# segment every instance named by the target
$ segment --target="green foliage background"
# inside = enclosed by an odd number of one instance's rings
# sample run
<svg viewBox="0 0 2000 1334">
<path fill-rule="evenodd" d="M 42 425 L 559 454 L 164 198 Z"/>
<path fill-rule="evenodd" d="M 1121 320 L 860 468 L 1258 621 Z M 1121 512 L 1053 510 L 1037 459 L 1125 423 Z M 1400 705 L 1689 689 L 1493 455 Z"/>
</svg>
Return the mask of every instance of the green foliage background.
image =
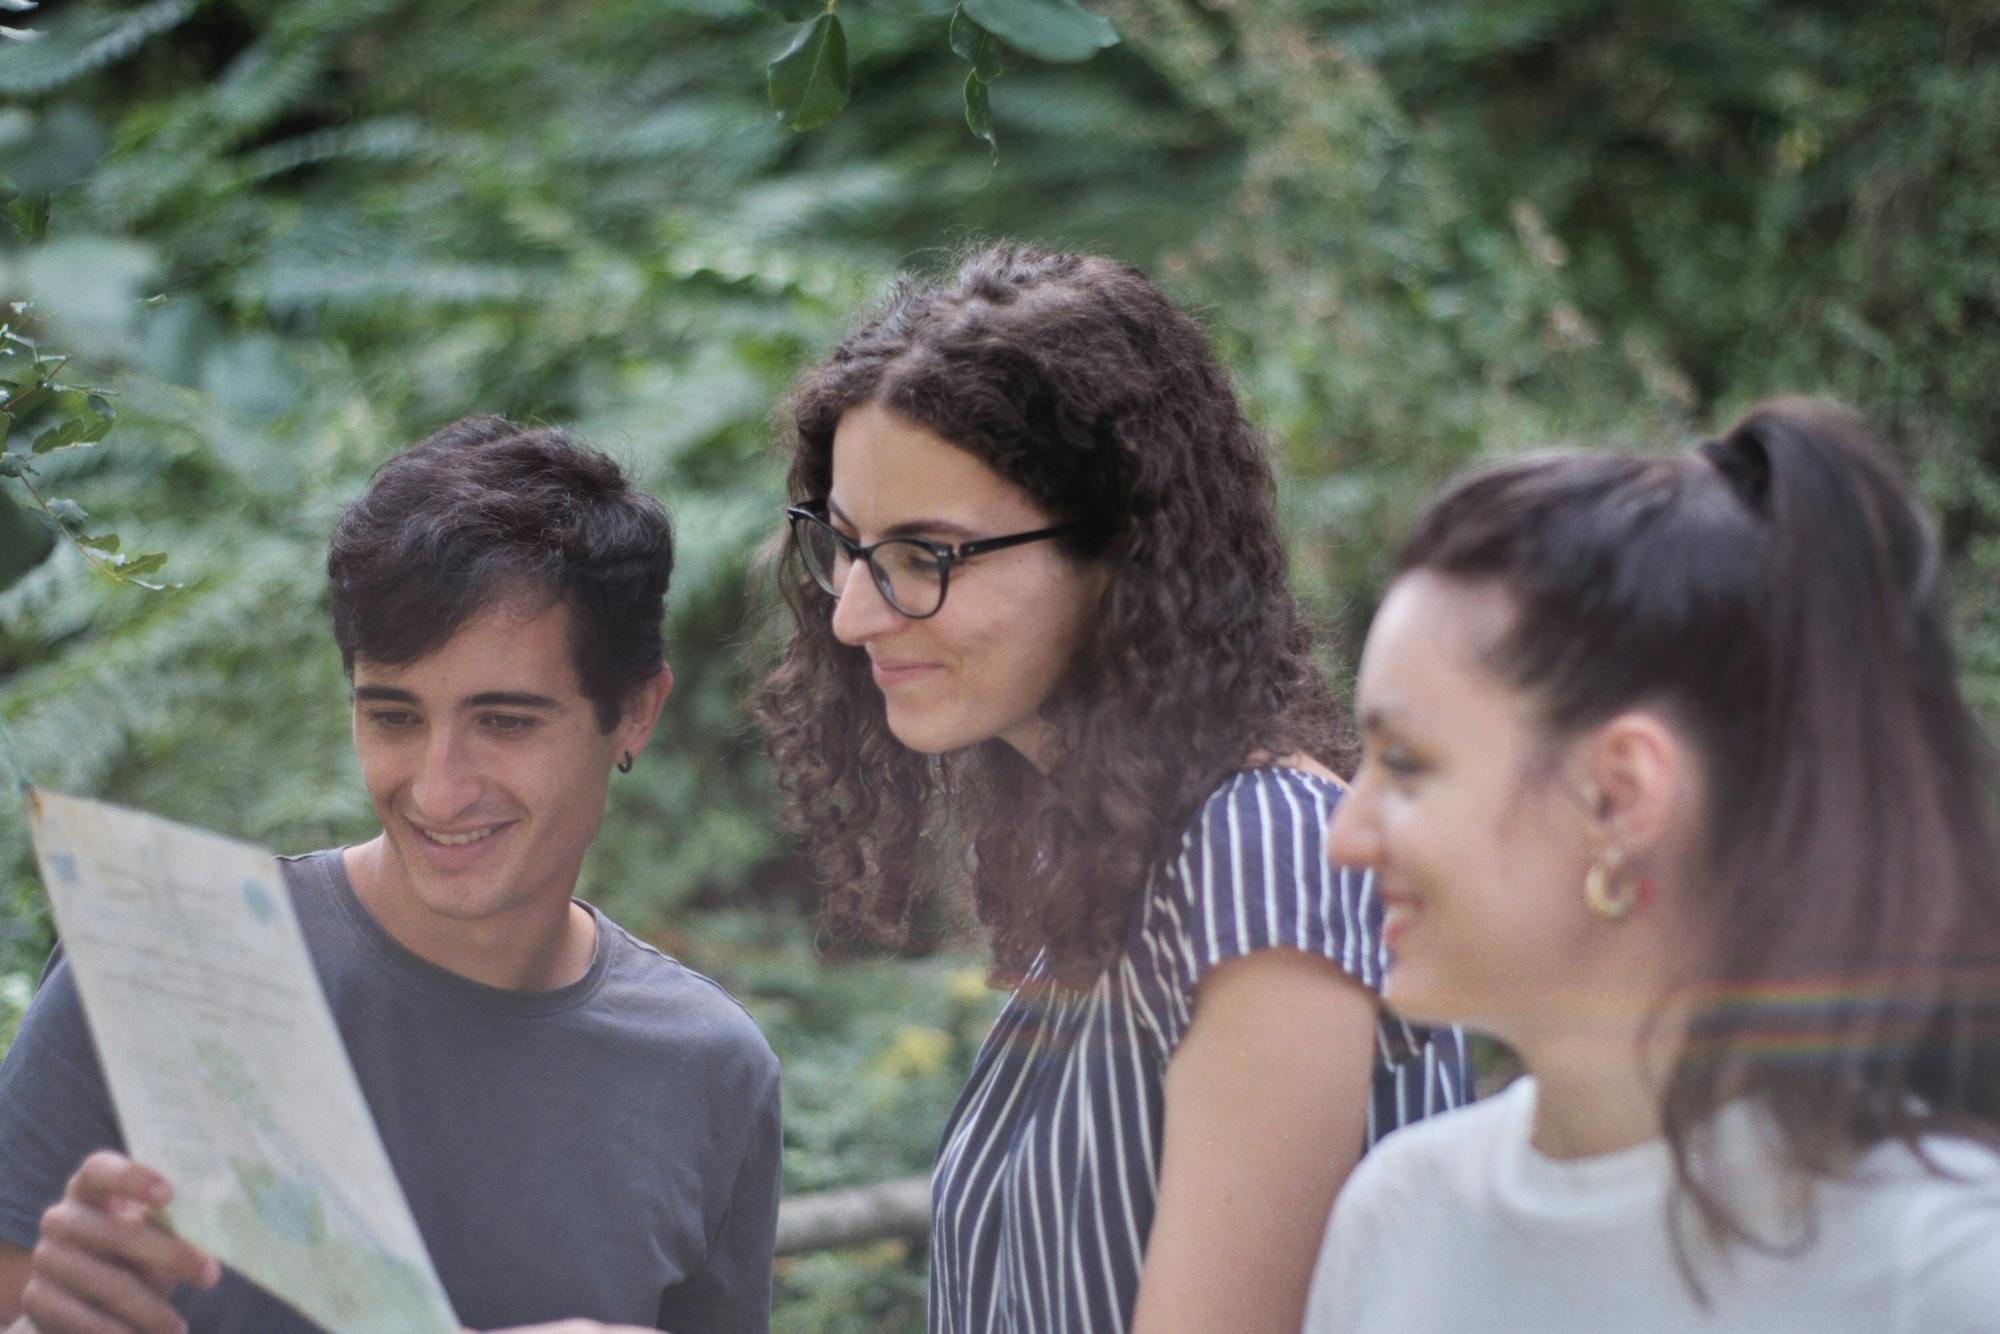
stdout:
<svg viewBox="0 0 2000 1334">
<path fill-rule="evenodd" d="M 791 32 L 751 0 L 86 0 L 35 22 L 41 42 L 0 45 L 0 173 L 53 200 L 50 239 L 0 253 L 0 297 L 38 302 L 36 332 L 118 396 L 110 442 L 49 459 L 38 476 L 143 547 L 169 549 L 179 591 L 148 595 L 91 574 L 74 548 L 45 539 L 0 481 L 0 552 L 33 567 L 0 593 L 0 713 L 34 777 L 296 850 L 371 832 L 345 733 L 344 684 L 324 623 L 319 559 L 331 518 L 387 453 L 469 410 L 561 423 L 623 457 L 675 510 L 681 546 L 669 627 L 679 685 L 655 750 L 622 782 L 581 892 L 746 997 L 785 1060 L 790 1190 L 920 1171 L 994 1001 L 949 911 L 916 958 L 884 960 L 820 933 L 740 703 L 769 615 L 745 587 L 781 501 L 767 415 L 782 387 L 902 265 L 939 267 L 965 242 L 1000 235 L 1110 252 L 1143 265 L 1208 322 L 1281 459 L 1296 581 L 1330 631 L 1328 665 L 1344 677 L 1396 534 L 1438 481 L 1474 456 L 1563 441 L 1658 443 L 1690 437 L 1776 390 L 1836 393 L 1889 429 L 1940 521 L 1958 580 L 1968 683 L 1990 714 L 2000 703 L 2000 64 L 2000 9 L 1972 0 L 1885 5 L 1767 0 L 1296 0 L 1292 3 L 1102 0 L 1123 41 L 1084 64 L 1014 66 L 987 90 L 998 157 L 966 130 L 966 68 L 947 47 L 945 0 L 842 0 L 852 97 L 826 128 L 798 136 L 775 123 L 763 79 Z M 782 1264 L 780 1328 L 872 1331 L 920 1324 L 923 1258 L 893 1246 Z M 0 1037 L 9 1032 L 50 937 L 14 807 L 0 821 Z"/>
</svg>

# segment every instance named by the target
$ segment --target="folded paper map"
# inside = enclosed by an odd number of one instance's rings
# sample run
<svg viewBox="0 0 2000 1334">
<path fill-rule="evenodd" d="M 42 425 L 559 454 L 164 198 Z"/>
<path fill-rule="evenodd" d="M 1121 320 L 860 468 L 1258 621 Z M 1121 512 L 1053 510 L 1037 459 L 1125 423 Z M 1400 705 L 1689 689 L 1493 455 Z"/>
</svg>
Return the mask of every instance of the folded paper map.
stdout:
<svg viewBox="0 0 2000 1334">
<path fill-rule="evenodd" d="M 152 816 L 75 798 L 35 791 L 29 797 L 32 833 L 42 875 L 131 1156 L 164 1174 L 176 1190 L 164 1221 L 179 1234 L 288 1302 L 334 1334 L 458 1334 L 459 1328 L 388 1159 L 326 1003 L 273 857 L 270 852 Z"/>
</svg>

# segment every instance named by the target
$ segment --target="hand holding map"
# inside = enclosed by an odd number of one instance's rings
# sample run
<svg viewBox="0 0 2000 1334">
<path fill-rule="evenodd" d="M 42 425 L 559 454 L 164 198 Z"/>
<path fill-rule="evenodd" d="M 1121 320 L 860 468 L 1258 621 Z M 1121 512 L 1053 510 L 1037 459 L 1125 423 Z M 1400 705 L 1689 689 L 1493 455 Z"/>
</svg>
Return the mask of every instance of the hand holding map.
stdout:
<svg viewBox="0 0 2000 1334">
<path fill-rule="evenodd" d="M 373 1124 L 269 852 L 160 819 L 76 798 L 31 793 L 32 830 L 42 874 L 131 1155 L 171 1180 L 176 1196 L 164 1216 L 173 1230 L 289 1302 L 334 1334 L 457 1334 L 459 1328 Z"/>
<path fill-rule="evenodd" d="M 36 1334 L 63 1334 L 104 1329 L 106 1316 L 121 1330 L 184 1331 L 185 1325 L 168 1302 L 168 1295 L 182 1285 L 211 1288 L 221 1277 L 215 1260 L 156 1224 L 152 1212 L 171 1200 L 171 1185 L 151 1170 L 109 1150 L 93 1153 L 67 1181 L 63 1197 L 42 1216 L 39 1241 L 20 1303 Z"/>
</svg>

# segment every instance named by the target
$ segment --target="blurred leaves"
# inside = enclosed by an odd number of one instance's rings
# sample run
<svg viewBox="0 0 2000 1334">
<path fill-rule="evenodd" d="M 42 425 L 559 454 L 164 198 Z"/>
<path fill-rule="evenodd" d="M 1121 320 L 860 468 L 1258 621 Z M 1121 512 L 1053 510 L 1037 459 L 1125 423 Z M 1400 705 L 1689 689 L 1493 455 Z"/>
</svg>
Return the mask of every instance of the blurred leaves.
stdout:
<svg viewBox="0 0 2000 1334">
<path fill-rule="evenodd" d="M 998 78 L 1003 70 L 1005 50 L 1001 42 L 969 16 L 962 4 L 954 13 L 948 32 L 952 50 L 973 67 L 973 72 L 981 81 L 990 82 Z"/>
<path fill-rule="evenodd" d="M 815 129 L 833 118 L 846 105 L 850 92 L 846 37 L 838 16 L 826 11 L 800 32 L 787 51 L 770 64 L 768 86 L 770 100 L 786 128 L 798 131 Z"/>
<path fill-rule="evenodd" d="M 963 0 L 962 11 L 989 33 L 1027 55 L 1045 61 L 1067 63 L 1084 61 L 1119 41 L 1117 30 L 1110 21 L 1085 9 L 1073 0 Z"/>
<path fill-rule="evenodd" d="M 963 88 L 966 125 L 997 156 L 998 146 L 987 87 L 1003 70 L 1009 49 L 1045 62 L 1069 64 L 1085 61 L 1119 41 L 1115 25 L 1071 0 L 964 0 L 953 11 L 945 33 L 949 47 L 974 67 Z M 756 0 L 763 11 L 790 22 L 812 22 L 796 34 L 789 48 L 767 67 L 767 94 L 781 124 L 794 131 L 815 130 L 832 120 L 847 105 L 852 89 L 846 33 L 836 12 L 837 0 Z"/>
<path fill-rule="evenodd" d="M 35 34 L 38 40 L 31 45 L 0 45 L 0 94 L 25 97 L 43 94 L 127 57 L 149 39 L 187 20 L 200 5 L 200 0 L 156 0 L 129 10 L 106 10 L 79 6 L 70 8 Z M 30 4 L 7 4 L 7 8 L 24 10 L 35 7 Z"/>
<path fill-rule="evenodd" d="M 964 90 L 965 116 L 968 127 L 974 135 L 989 144 L 997 159 L 998 145 L 987 83 L 975 70 L 967 75 Z"/>
<path fill-rule="evenodd" d="M 758 7 L 776 17 L 788 22 L 804 22 L 829 9 L 826 0 L 756 0 Z"/>
<path fill-rule="evenodd" d="M 164 552 L 126 553 L 117 534 L 93 530 L 81 504 L 67 497 L 44 495 L 33 479 L 44 457 L 96 445 L 111 431 L 116 418 L 107 397 L 94 389 L 58 382 L 68 357 L 43 354 L 34 342 L 7 325 L 0 325 L 0 479 L 12 479 L 37 507 L 25 512 L 71 543 L 89 566 L 117 582 L 161 592 L 168 586 L 145 580 L 168 560 Z M 11 500 L 0 512 L 0 591 L 12 584 L 48 554 L 51 543 L 36 543 L 19 532 L 24 512 Z M 16 316 L 28 313 L 28 303 L 16 303 Z"/>
<path fill-rule="evenodd" d="M 962 4 L 953 14 L 948 35 L 952 49 L 972 67 L 965 80 L 963 94 L 966 124 L 972 133 L 987 144 L 997 163 L 999 143 L 991 105 L 989 85 L 1003 73 L 1007 62 L 1005 46 L 969 16 Z"/>
</svg>

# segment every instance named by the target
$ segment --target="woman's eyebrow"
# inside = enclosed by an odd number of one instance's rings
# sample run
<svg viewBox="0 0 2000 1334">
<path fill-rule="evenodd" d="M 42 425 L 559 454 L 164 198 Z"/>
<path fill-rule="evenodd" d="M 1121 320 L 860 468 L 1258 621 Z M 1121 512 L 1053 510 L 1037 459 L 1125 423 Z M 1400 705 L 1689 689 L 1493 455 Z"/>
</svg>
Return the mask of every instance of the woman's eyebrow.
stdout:
<svg viewBox="0 0 2000 1334">
<path fill-rule="evenodd" d="M 917 519 L 893 525 L 883 536 L 898 537 L 928 534 L 937 534 L 968 541 L 980 535 L 973 529 L 947 520 L 937 519 Z"/>
<path fill-rule="evenodd" d="M 1393 706 L 1385 705 L 1369 705 L 1361 710 L 1358 719 L 1358 728 L 1363 734 L 1372 736 L 1396 730 L 1396 715 Z"/>
<path fill-rule="evenodd" d="M 889 538 L 929 534 L 939 534 L 962 540 L 976 540 L 981 534 L 976 530 L 952 521 L 934 518 L 921 518 L 898 523 L 887 530 L 882 536 Z M 829 516 L 838 519 L 850 528 L 858 530 L 858 525 L 829 497 L 827 504 Z"/>
</svg>

